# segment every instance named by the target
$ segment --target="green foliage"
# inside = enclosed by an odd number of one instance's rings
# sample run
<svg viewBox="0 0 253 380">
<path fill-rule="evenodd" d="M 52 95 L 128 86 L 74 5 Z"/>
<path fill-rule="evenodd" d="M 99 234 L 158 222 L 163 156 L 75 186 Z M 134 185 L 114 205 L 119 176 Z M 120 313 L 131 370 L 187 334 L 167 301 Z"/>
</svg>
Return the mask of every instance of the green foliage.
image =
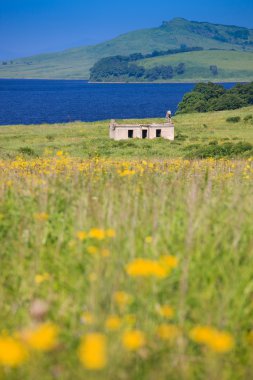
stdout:
<svg viewBox="0 0 253 380">
<path fill-rule="evenodd" d="M 189 145 L 186 149 L 187 153 L 185 158 L 192 159 L 218 158 L 227 157 L 231 158 L 242 157 L 249 157 L 253 156 L 253 145 L 249 143 L 245 142 L 231 143 L 227 142 L 220 145 L 216 142 L 212 142 L 207 145 L 203 146 Z"/>
<path fill-rule="evenodd" d="M 90 70 L 90 80 L 93 81 L 98 82 L 102 81 L 125 80 L 133 78 L 136 80 L 140 79 L 145 79 L 149 81 L 153 81 L 161 79 L 165 80 L 173 78 L 173 69 L 171 65 L 158 65 L 149 69 L 146 69 L 140 65 L 133 64 L 133 62 L 155 57 L 164 56 L 182 53 L 184 52 L 199 51 L 203 50 L 203 48 L 182 46 L 178 49 L 170 49 L 166 51 L 155 51 L 150 54 L 142 55 L 144 54 L 138 53 L 132 54 L 128 56 L 119 56 L 121 55 L 103 58 L 96 63 Z M 185 70 L 185 63 L 180 63 L 175 68 L 175 72 L 179 75 L 184 74 Z"/>
<path fill-rule="evenodd" d="M 18 152 L 24 155 L 31 156 L 36 156 L 36 155 L 35 151 L 31 148 L 26 146 L 27 147 L 20 147 L 18 151 L 20 151 Z"/>
<path fill-rule="evenodd" d="M 246 115 L 243 120 L 246 122 L 251 121 L 253 120 L 253 116 L 251 115 Z"/>
<path fill-rule="evenodd" d="M 231 110 L 240 108 L 251 105 L 253 101 L 253 82 L 247 84 L 242 84 L 234 86 L 231 90 L 227 90 L 221 85 L 216 84 L 212 83 L 200 83 L 196 85 L 192 92 L 186 94 L 181 102 L 178 107 L 178 113 L 203 112 L 212 111 Z"/>
<path fill-rule="evenodd" d="M 226 120 L 227 122 L 232 123 L 237 123 L 242 119 L 238 116 L 233 116 L 235 117 L 228 117 Z"/>
</svg>

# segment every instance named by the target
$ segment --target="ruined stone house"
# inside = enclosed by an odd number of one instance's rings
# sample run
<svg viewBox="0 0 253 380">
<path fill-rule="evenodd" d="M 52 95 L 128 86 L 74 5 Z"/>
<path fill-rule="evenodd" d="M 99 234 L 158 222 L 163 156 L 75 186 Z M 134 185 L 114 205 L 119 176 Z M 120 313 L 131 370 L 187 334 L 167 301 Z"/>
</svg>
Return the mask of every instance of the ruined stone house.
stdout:
<svg viewBox="0 0 253 380">
<path fill-rule="evenodd" d="M 109 128 L 110 138 L 118 141 L 121 140 L 125 140 L 133 138 L 148 139 L 162 138 L 170 140 L 174 140 L 174 125 L 171 118 L 171 113 L 169 110 L 166 115 L 166 122 L 159 124 L 160 123 L 144 124 L 119 124 L 114 121 L 116 120 L 111 120 L 110 126 Z"/>
</svg>

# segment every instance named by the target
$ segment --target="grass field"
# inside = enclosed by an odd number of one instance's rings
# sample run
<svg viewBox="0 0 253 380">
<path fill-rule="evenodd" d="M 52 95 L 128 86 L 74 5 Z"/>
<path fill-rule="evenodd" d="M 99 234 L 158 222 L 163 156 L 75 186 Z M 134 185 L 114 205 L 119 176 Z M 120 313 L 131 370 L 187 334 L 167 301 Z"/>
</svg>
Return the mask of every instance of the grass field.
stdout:
<svg viewBox="0 0 253 380">
<path fill-rule="evenodd" d="M 252 263 L 253 255 L 252 194 L 253 158 L 190 160 L 182 159 L 188 144 L 207 144 L 215 139 L 221 144 L 227 141 L 253 142 L 252 121 L 244 121 L 245 116 L 253 113 L 253 107 L 241 110 L 209 114 L 180 115 L 175 118 L 178 141 L 134 141 L 119 143 L 108 140 L 108 123 L 0 127 L 0 255 L 1 265 L 0 288 L 0 380 L 6 380 L 84 380 L 168 380 L 243 380 L 251 379 L 253 371 L 253 270 Z M 237 125 L 226 122 L 227 117 L 240 115 L 242 122 Z"/>
<path fill-rule="evenodd" d="M 162 139 L 140 141 L 142 140 L 136 140 L 116 142 L 108 138 L 109 134 L 109 121 L 92 123 L 87 123 L 79 122 L 55 125 L 15 126 L 4 126 L 0 127 L 0 157 L 13 158 L 21 152 L 25 153 L 28 147 L 27 156 L 54 156 L 58 150 L 62 150 L 66 153 L 72 156 L 89 158 L 97 156 L 119 158 L 123 159 L 136 158 L 161 158 L 184 157 L 187 153 L 187 147 L 194 144 L 201 146 L 207 145 L 211 142 L 216 141 L 221 144 L 228 142 L 236 143 L 241 142 L 246 142 L 253 143 L 253 130 L 252 119 L 248 121 L 243 120 L 248 116 L 253 116 L 253 107 L 248 107 L 238 110 L 201 114 L 183 115 L 179 115 L 174 118 L 176 139 L 173 143 Z M 226 118 L 238 116 L 242 119 L 237 123 L 229 123 Z M 145 123 L 152 121 L 158 121 L 155 119 L 137 121 Z M 130 122 L 136 122 L 135 119 Z"/>
</svg>

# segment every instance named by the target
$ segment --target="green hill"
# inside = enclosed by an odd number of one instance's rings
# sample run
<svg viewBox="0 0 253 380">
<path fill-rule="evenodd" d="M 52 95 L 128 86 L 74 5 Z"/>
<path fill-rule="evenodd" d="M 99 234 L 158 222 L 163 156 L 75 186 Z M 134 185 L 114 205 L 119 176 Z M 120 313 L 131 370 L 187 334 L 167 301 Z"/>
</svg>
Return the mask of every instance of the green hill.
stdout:
<svg viewBox="0 0 253 380">
<path fill-rule="evenodd" d="M 212 81 L 246 81 L 253 80 L 253 53 L 249 52 L 229 51 L 201 51 L 195 52 L 184 53 L 167 56 L 159 57 L 138 61 L 139 65 L 143 66 L 147 69 L 162 65 L 170 65 L 174 68 L 181 63 L 185 63 L 185 72 L 182 74 L 177 74 L 174 69 L 174 76 L 172 81 L 180 82 L 209 80 Z M 214 76 L 210 70 L 210 66 L 217 66 L 218 73 Z"/>
<path fill-rule="evenodd" d="M 61 52 L 39 55 L 15 60 L 11 63 L 0 65 L 0 78 L 37 78 L 60 79 L 89 79 L 89 70 L 95 62 L 104 57 L 116 55 L 127 55 L 138 52 L 143 53 L 150 53 L 155 50 L 163 50 L 177 48 L 182 45 L 203 47 L 205 49 L 215 49 L 244 51 L 253 51 L 253 30 L 241 27 L 218 25 L 205 22 L 195 22 L 177 18 L 167 22 L 163 22 L 160 27 L 135 31 L 120 36 L 116 38 L 97 45 L 66 50 Z"/>
</svg>

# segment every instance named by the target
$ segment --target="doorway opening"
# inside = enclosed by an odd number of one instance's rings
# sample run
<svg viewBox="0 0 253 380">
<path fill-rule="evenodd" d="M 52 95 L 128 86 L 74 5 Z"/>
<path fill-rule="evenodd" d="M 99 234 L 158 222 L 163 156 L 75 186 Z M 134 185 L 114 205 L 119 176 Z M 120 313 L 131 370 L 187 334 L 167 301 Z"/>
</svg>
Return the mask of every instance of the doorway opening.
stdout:
<svg viewBox="0 0 253 380">
<path fill-rule="evenodd" d="M 145 130 L 142 130 L 142 138 L 145 139 L 147 138 L 147 132 L 149 131 Z"/>
<path fill-rule="evenodd" d="M 133 138 L 133 130 L 128 130 L 128 138 Z"/>
<path fill-rule="evenodd" d="M 157 129 L 156 132 L 156 136 L 157 138 L 161 137 L 161 129 Z"/>
</svg>

